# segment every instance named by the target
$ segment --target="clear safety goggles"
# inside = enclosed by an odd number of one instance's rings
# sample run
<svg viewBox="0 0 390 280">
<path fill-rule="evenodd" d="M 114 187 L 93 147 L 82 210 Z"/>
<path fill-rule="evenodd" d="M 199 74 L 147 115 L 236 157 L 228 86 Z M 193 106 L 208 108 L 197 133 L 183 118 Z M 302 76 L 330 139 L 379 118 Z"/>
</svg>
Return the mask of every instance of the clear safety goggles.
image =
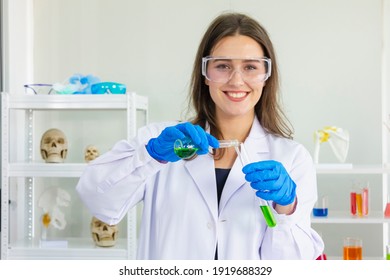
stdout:
<svg viewBox="0 0 390 280">
<path fill-rule="evenodd" d="M 221 57 L 216 57 L 208 56 L 202 58 L 202 75 L 208 80 L 213 82 L 222 83 L 227 83 L 233 76 L 236 72 L 240 73 L 241 77 L 245 82 L 252 83 L 260 83 L 266 81 L 270 77 L 271 73 L 271 59 L 265 57 L 257 58 L 243 58 Z"/>
</svg>

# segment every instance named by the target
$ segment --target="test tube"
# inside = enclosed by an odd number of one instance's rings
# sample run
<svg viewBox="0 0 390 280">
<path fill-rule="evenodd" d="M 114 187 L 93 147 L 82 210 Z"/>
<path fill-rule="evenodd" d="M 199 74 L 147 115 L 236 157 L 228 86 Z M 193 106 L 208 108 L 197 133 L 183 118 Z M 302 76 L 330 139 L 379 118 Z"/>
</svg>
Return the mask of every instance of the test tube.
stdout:
<svg viewBox="0 0 390 280">
<path fill-rule="evenodd" d="M 350 196 L 350 209 L 351 215 L 355 216 L 357 214 L 356 201 L 356 191 L 352 190 L 354 191 L 351 191 Z"/>
<path fill-rule="evenodd" d="M 361 217 L 363 215 L 362 208 L 362 194 L 361 192 L 357 192 L 356 194 L 356 198 L 357 212 L 359 217 Z"/>
<path fill-rule="evenodd" d="M 368 215 L 369 207 L 369 192 L 368 187 L 366 187 L 362 189 L 362 214 L 363 216 L 367 216 Z"/>
<path fill-rule="evenodd" d="M 262 212 L 266 222 L 269 227 L 275 227 L 276 225 L 276 221 L 274 216 L 268 204 L 262 199 L 260 199 L 260 208 Z M 234 146 L 243 166 L 244 166 L 250 163 L 249 157 L 244 147 L 243 143 L 239 143 L 241 144 L 238 146 Z"/>
</svg>

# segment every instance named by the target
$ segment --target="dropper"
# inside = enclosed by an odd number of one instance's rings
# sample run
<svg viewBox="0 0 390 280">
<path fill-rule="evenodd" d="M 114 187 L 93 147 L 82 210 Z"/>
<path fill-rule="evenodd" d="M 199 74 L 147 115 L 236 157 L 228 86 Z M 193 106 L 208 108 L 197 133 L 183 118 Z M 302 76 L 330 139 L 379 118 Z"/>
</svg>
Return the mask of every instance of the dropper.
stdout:
<svg viewBox="0 0 390 280">
<path fill-rule="evenodd" d="M 276 220 L 271 210 L 269 205 L 264 200 L 260 198 L 260 208 L 262 212 L 266 222 L 269 227 L 275 227 L 276 225 Z M 237 154 L 240 159 L 243 166 L 244 166 L 250 163 L 250 160 L 243 143 L 242 144 L 241 142 L 239 146 L 234 146 Z"/>
<path fill-rule="evenodd" d="M 240 146 L 240 142 L 238 140 L 234 139 L 235 140 L 218 140 L 219 144 L 219 148 L 225 148 L 234 147 L 238 147 Z"/>
</svg>

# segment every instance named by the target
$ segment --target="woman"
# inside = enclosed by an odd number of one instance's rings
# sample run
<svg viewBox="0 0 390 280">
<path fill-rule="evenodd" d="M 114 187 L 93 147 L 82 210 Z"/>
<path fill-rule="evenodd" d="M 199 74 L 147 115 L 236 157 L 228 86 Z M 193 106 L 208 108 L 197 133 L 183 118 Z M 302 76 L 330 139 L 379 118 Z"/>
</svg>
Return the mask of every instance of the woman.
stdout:
<svg viewBox="0 0 390 280">
<path fill-rule="evenodd" d="M 278 74 L 274 50 L 266 31 L 253 19 L 243 14 L 225 13 L 216 18 L 209 27 L 200 44 L 195 61 L 191 86 L 191 101 L 196 114 L 192 122 L 151 124 L 140 129 L 138 135 L 131 142 L 121 141 L 110 151 L 89 164 L 76 187 L 82 199 L 95 217 L 109 224 L 118 223 L 130 209 L 142 200 L 143 208 L 137 259 L 316 259 L 323 251 L 323 241 L 311 227 L 310 214 L 317 197 L 315 170 L 310 155 L 304 147 L 292 140 L 292 132 L 278 104 Z M 173 151 L 175 139 L 190 138 L 199 148 L 195 156 L 187 160 L 180 159 Z M 219 149 L 218 139 L 236 139 L 244 144 L 252 162 L 244 167 L 238 158 L 234 148 Z M 260 200 L 266 200 L 278 224 L 274 227 L 268 226 L 259 208 Z"/>
</svg>

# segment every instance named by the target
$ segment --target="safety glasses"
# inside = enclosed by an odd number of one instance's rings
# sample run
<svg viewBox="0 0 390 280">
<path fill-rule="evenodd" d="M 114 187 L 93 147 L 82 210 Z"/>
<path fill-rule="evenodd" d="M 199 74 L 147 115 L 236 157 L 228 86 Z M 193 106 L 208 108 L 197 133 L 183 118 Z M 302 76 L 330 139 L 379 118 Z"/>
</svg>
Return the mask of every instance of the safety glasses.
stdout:
<svg viewBox="0 0 390 280">
<path fill-rule="evenodd" d="M 44 84 L 38 83 L 36 84 L 25 84 L 24 86 L 26 94 L 33 94 L 38 95 L 38 94 L 42 95 L 51 94 L 53 90 L 53 85 L 51 84 Z"/>
<path fill-rule="evenodd" d="M 245 82 L 252 83 L 260 83 L 266 81 L 271 75 L 271 59 L 265 57 L 257 58 L 243 58 L 221 57 L 216 57 L 208 56 L 202 58 L 202 73 L 206 79 L 213 82 L 222 83 L 226 83 L 233 78 L 234 73 L 239 73 L 241 77 Z"/>
</svg>

